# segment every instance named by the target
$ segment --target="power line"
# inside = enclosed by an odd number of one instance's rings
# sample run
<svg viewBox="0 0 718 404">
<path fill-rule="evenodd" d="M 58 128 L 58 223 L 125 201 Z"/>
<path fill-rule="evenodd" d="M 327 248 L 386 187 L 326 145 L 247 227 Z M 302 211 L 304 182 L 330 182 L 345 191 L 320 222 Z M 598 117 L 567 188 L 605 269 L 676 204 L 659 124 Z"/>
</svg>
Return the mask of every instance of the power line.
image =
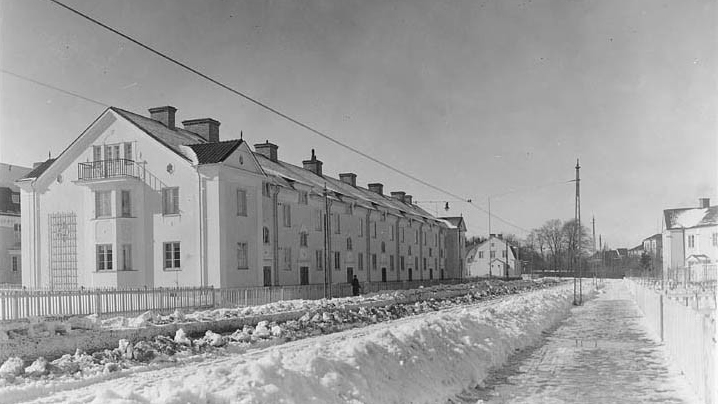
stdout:
<svg viewBox="0 0 718 404">
<path fill-rule="evenodd" d="M 361 151 L 354 147 L 335 139 L 322 131 L 291 116 L 243 92 L 233 88 L 166 54 L 112 27 L 57 0 L 48 0 L 51 2 L 97 25 L 178 66 L 262 108 L 337 145 L 353 152 L 377 164 L 427 187 L 462 201 L 471 200 L 427 182 L 411 174 L 407 173 Z M 499 220 L 518 229 L 529 232 L 528 230 L 513 224 L 499 217 L 494 215 Z M 488 213 L 485 209 L 473 203 L 469 203 L 482 211 Z M 81 98 L 93 102 L 98 102 L 76 95 Z M 56 90 L 69 93 L 60 89 Z"/>
<path fill-rule="evenodd" d="M 35 84 L 44 87 L 63 93 L 67 95 L 73 96 L 86 101 L 102 106 L 106 107 L 110 107 L 110 105 L 104 103 L 84 96 L 61 88 L 53 86 L 49 84 L 41 82 L 25 76 L 0 68 L 0 70 L 4 73 L 15 77 Z"/>
</svg>

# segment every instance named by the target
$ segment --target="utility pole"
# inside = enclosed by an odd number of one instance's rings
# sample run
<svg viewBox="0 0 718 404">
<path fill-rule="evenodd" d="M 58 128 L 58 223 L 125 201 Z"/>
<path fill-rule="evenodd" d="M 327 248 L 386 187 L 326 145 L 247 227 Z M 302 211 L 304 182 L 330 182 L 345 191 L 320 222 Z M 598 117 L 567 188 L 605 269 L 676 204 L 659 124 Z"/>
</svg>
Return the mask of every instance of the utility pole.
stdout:
<svg viewBox="0 0 718 404">
<path fill-rule="evenodd" d="M 576 250 L 573 258 L 577 260 L 574 269 L 574 305 L 582 305 L 582 285 L 581 278 L 582 274 L 581 270 L 580 259 L 581 231 L 580 204 L 580 166 L 578 158 L 575 168 L 576 172 L 575 184 L 576 182 L 575 209 L 575 222 L 577 234 L 576 235 Z M 576 272 L 578 272 L 578 279 L 576 276 Z"/>
<path fill-rule="evenodd" d="M 595 216 L 592 215 L 592 231 L 593 251 L 593 255 L 592 260 L 591 260 L 594 271 L 594 284 L 596 284 L 597 272 L 597 265 L 596 258 L 597 252 L 596 247 L 595 226 Z"/>
</svg>

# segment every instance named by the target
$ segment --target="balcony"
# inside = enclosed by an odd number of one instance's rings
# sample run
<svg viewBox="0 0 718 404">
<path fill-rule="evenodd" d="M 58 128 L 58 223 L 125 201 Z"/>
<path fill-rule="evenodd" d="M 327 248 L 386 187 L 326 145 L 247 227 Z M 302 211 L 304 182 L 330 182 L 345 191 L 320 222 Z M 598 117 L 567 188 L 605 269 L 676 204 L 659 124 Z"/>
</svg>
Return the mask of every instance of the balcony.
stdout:
<svg viewBox="0 0 718 404">
<path fill-rule="evenodd" d="M 131 178 L 144 179 L 145 173 L 144 167 L 138 164 L 134 160 L 122 159 L 113 159 L 111 160 L 106 160 L 78 163 L 78 181 L 90 181 L 112 179 Z"/>
</svg>

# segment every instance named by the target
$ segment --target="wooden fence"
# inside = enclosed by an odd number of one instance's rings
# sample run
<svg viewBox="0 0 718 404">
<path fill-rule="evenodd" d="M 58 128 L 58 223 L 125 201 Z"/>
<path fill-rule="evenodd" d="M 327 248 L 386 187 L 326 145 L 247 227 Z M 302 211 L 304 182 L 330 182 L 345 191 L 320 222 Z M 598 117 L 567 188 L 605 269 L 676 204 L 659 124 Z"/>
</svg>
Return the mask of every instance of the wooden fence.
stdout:
<svg viewBox="0 0 718 404">
<path fill-rule="evenodd" d="M 0 289 L 0 321 L 19 320 L 34 317 L 58 317 L 81 316 L 95 314 L 101 316 L 138 314 L 150 310 L 162 313 L 168 313 L 178 309 L 190 310 L 240 306 L 255 306 L 285 300 L 301 299 L 310 300 L 325 298 L 324 284 L 308 285 L 265 287 L 229 288 L 199 287 L 120 289 L 87 289 L 65 290 L 29 289 Z M 461 280 L 432 280 L 430 281 L 403 281 L 362 283 L 362 293 L 378 292 L 384 290 L 403 290 L 442 284 L 453 284 L 465 282 Z M 352 295 L 352 286 L 347 283 L 331 285 L 331 297 L 344 297 Z"/>
</svg>

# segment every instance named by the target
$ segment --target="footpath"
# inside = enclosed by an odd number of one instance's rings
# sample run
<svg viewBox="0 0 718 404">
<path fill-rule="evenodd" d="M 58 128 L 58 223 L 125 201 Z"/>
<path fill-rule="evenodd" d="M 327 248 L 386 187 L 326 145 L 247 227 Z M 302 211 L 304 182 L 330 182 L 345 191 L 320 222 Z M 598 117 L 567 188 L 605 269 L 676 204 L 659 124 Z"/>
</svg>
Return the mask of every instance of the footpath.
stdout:
<svg viewBox="0 0 718 404">
<path fill-rule="evenodd" d="M 655 334 L 651 332 L 622 281 L 607 282 L 602 292 L 595 298 L 572 310 L 571 316 L 545 337 L 536 347 L 517 354 L 506 366 L 492 374 L 479 389 L 464 392 L 456 401 L 487 404 L 493 403 L 698 403 L 687 382 L 677 369 L 670 364 L 664 348 Z"/>
</svg>

